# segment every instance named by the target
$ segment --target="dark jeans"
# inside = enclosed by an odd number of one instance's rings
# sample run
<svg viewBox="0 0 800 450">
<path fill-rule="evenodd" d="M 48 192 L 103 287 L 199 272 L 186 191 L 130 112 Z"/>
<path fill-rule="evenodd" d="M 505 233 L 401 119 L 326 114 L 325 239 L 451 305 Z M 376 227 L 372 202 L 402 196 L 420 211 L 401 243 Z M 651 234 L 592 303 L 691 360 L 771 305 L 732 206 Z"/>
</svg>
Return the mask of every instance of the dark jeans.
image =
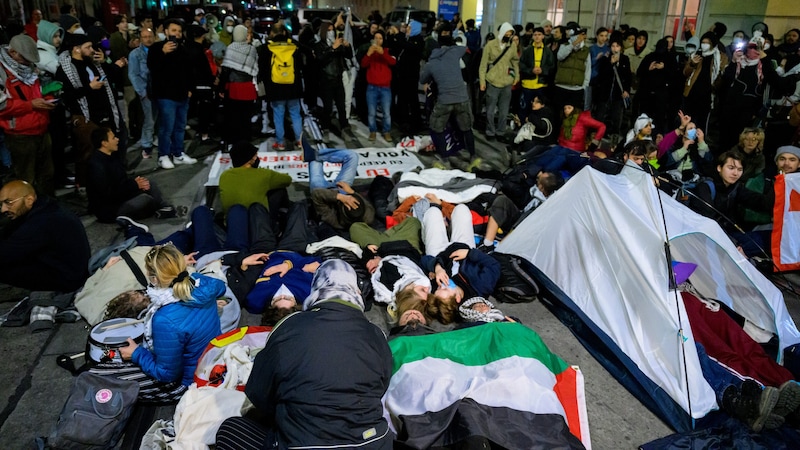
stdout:
<svg viewBox="0 0 800 450">
<path fill-rule="evenodd" d="M 234 144 L 240 141 L 250 141 L 251 137 L 251 123 L 250 121 L 254 108 L 255 101 L 233 100 L 226 98 L 224 102 L 224 118 L 225 128 L 223 134 L 225 141 L 229 144 Z"/>
<path fill-rule="evenodd" d="M 323 114 L 321 120 L 321 124 L 324 130 L 330 130 L 331 126 L 331 115 L 333 110 L 334 102 L 337 109 L 340 129 L 344 129 L 349 127 L 346 113 L 345 102 L 345 92 L 342 77 L 336 78 L 324 77 L 322 81 L 323 87 L 322 86 Z"/>
<path fill-rule="evenodd" d="M 155 184 L 151 182 L 149 191 L 141 193 L 121 204 L 116 215 L 130 217 L 134 219 L 141 219 L 151 217 L 159 208 L 167 206 L 164 201 L 161 192 Z"/>
</svg>

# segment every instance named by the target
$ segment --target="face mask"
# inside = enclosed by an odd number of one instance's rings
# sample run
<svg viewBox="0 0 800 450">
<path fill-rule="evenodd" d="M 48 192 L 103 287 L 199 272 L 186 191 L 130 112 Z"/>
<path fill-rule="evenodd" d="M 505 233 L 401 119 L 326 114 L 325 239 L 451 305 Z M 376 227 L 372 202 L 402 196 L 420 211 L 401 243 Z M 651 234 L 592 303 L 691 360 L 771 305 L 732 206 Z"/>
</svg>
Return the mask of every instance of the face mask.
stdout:
<svg viewBox="0 0 800 450">
<path fill-rule="evenodd" d="M 771 47 L 770 43 L 766 42 L 765 42 L 763 46 L 763 49 L 766 50 L 770 49 Z"/>
<path fill-rule="evenodd" d="M 446 35 L 442 36 L 438 36 L 437 40 L 440 45 L 443 46 L 450 46 L 454 45 L 454 40 L 452 36 L 450 35 Z"/>
<path fill-rule="evenodd" d="M 708 43 L 701 43 L 701 49 L 703 52 L 707 52 L 711 49 L 711 45 Z"/>
<path fill-rule="evenodd" d="M 251 165 L 252 168 L 258 168 L 259 166 L 260 160 L 261 159 L 257 158 L 256 159 Z"/>
<path fill-rule="evenodd" d="M 74 30 L 73 34 L 79 34 L 84 35 L 86 34 L 83 28 L 81 27 L 79 27 L 75 30 Z"/>
<path fill-rule="evenodd" d="M 234 27 L 232 26 L 228 26 L 227 25 L 226 30 L 228 33 L 232 33 L 234 29 Z"/>
<path fill-rule="evenodd" d="M 502 38 L 502 42 L 504 43 L 508 43 L 510 41 L 510 37 L 509 36 L 505 36 Z"/>
<path fill-rule="evenodd" d="M 688 131 L 687 129 L 686 137 L 690 140 L 694 141 L 696 139 L 697 133 L 697 129 L 689 129 Z"/>
<path fill-rule="evenodd" d="M 165 33 L 161 32 L 157 33 L 157 34 L 159 41 L 163 41 L 167 38 L 166 37 Z"/>
<path fill-rule="evenodd" d="M 691 56 L 696 52 L 696 48 L 693 46 L 687 46 L 685 49 L 686 54 L 687 56 Z"/>
<path fill-rule="evenodd" d="M 327 40 L 330 44 L 331 43 L 335 40 L 335 34 L 333 30 L 328 30 L 327 33 Z"/>
</svg>

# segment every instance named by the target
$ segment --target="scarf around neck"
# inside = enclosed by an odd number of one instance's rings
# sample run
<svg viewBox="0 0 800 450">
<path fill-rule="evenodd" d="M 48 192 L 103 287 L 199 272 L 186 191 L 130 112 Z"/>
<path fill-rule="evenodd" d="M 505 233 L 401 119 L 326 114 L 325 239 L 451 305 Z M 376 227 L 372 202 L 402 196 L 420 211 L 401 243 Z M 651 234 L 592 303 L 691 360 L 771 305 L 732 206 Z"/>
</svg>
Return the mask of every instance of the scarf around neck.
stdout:
<svg viewBox="0 0 800 450">
<path fill-rule="evenodd" d="M 152 351 L 153 347 L 152 322 L 154 316 L 159 309 L 164 306 L 181 301 L 181 300 L 174 296 L 172 288 L 165 288 L 147 287 L 147 294 L 150 298 L 151 302 L 145 314 L 145 319 L 144 323 L 145 327 L 144 338 L 144 347 Z"/>
<path fill-rule="evenodd" d="M 63 51 L 58 58 L 60 66 L 64 72 L 73 88 L 77 90 L 83 87 L 78 71 L 73 62 L 69 51 Z M 110 106 L 113 115 L 114 123 L 118 131 L 120 126 L 120 118 L 115 97 L 110 85 L 107 81 L 104 87 Z M 87 120 L 91 120 L 91 116 L 87 98 L 84 96 L 77 99 L 82 114 Z M 101 78 L 106 76 L 106 75 L 101 65 L 95 65 Z"/>
<path fill-rule="evenodd" d="M 258 66 L 257 53 L 255 49 L 252 45 L 245 42 L 232 42 L 227 48 L 222 66 L 245 73 L 255 77 L 258 73 Z"/>
<path fill-rule="evenodd" d="M 38 74 L 33 65 L 20 64 L 12 58 L 8 52 L 8 45 L 0 47 L 0 63 L 15 77 L 26 85 L 31 86 L 35 83 L 38 78 Z"/>
<path fill-rule="evenodd" d="M 572 134 L 573 129 L 577 122 L 580 113 L 576 110 L 569 116 L 565 118 L 562 123 L 562 127 L 564 132 L 564 136 L 567 140 L 571 140 Z"/>
</svg>

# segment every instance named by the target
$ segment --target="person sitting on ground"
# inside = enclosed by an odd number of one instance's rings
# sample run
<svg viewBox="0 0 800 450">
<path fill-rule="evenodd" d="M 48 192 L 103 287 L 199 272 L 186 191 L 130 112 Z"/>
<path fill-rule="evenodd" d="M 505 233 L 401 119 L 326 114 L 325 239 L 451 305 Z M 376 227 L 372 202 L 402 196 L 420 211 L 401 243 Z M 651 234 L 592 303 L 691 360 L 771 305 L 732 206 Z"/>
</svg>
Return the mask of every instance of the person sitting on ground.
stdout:
<svg viewBox="0 0 800 450">
<path fill-rule="evenodd" d="M 702 130 L 696 127 L 693 121 L 685 125 L 687 126 L 680 142 L 673 143 L 668 159 L 673 163 L 666 167 L 673 167 L 668 172 L 671 174 L 673 179 L 688 182 L 696 181 L 708 171 L 706 166 L 710 165 L 712 158 L 708 145 L 705 140 L 705 136 Z"/>
<path fill-rule="evenodd" d="M 653 120 L 645 114 L 641 114 L 635 121 L 632 129 L 628 131 L 624 144 L 625 145 L 635 140 L 653 140 Z"/>
<path fill-rule="evenodd" d="M 741 246 L 744 254 L 750 257 L 760 255 L 768 238 L 764 233 L 759 231 L 743 232 L 736 224 L 741 221 L 737 213 L 739 208 L 744 207 L 763 212 L 768 213 L 772 210 L 775 199 L 774 189 L 770 187 L 766 189 L 763 194 L 754 192 L 746 188 L 740 181 L 743 170 L 742 163 L 744 157 L 739 151 L 728 151 L 719 156 L 717 160 L 717 177 L 712 181 L 701 183 L 696 188 L 697 198 L 691 197 L 689 206 L 697 213 L 717 221 L 733 241 Z"/>
<path fill-rule="evenodd" d="M 233 167 L 224 171 L 220 176 L 219 182 L 220 198 L 226 215 L 232 205 L 241 205 L 246 208 L 255 203 L 261 204 L 269 210 L 269 204 L 268 193 L 274 190 L 288 187 L 292 181 L 291 175 L 278 172 L 271 169 L 259 169 L 258 148 L 245 141 L 240 141 L 232 146 L 230 150 L 231 163 Z"/>
<path fill-rule="evenodd" d="M 10 221 L 0 232 L 0 282 L 25 289 L 43 291 L 72 292 L 82 287 L 88 276 L 88 264 L 90 257 L 90 247 L 83 224 L 77 216 L 63 208 L 54 200 L 45 196 L 39 197 L 31 184 L 20 180 L 15 180 L 4 185 L 0 191 L 0 210 Z"/>
<path fill-rule="evenodd" d="M 514 140 L 514 144 L 519 144 L 519 151 L 524 154 L 523 159 L 531 159 L 547 150 L 553 145 L 557 143 L 557 138 L 556 127 L 558 122 L 555 114 L 549 106 L 549 100 L 542 94 L 535 95 L 530 105 L 531 109 L 527 116 L 524 124 L 515 116 L 515 122 L 521 127 Z"/>
<path fill-rule="evenodd" d="M 216 449 L 221 450 L 239 450 L 260 449 L 265 446 L 321 448 L 330 446 L 376 450 L 391 450 L 394 437 L 384 416 L 381 400 L 388 387 L 392 371 L 392 355 L 382 331 L 365 318 L 363 301 L 357 287 L 356 274 L 349 265 L 340 260 L 329 260 L 320 265 L 313 279 L 311 295 L 304 302 L 304 312 L 291 315 L 272 331 L 264 349 L 257 355 L 244 392 L 255 407 L 255 412 L 265 419 L 250 419 L 251 415 L 227 419 L 220 427 L 216 437 Z"/>
<path fill-rule="evenodd" d="M 371 225 L 375 218 L 375 210 L 371 203 L 355 191 L 348 183 L 342 181 L 337 184 L 337 189 L 326 189 L 320 188 L 311 190 L 311 197 L 314 208 L 322 223 L 330 227 L 337 233 L 346 232 L 354 224 L 360 221 Z"/>
<path fill-rule="evenodd" d="M 800 168 L 800 148 L 795 146 L 787 145 L 778 148 L 776 152 L 775 161 L 778 170 L 780 174 L 796 173 Z"/>
<path fill-rule="evenodd" d="M 119 215 L 135 219 L 142 219 L 154 215 L 160 219 L 172 218 L 186 215 L 188 209 L 184 206 L 174 207 L 166 203 L 156 185 L 144 177 L 128 178 L 123 161 L 113 155 L 118 151 L 119 140 L 111 128 L 99 127 L 92 131 L 91 138 L 95 149 L 88 162 L 88 177 L 86 186 L 89 203 L 89 211 L 95 215 L 100 223 L 113 223 Z"/>
<path fill-rule="evenodd" d="M 591 156 L 603 158 L 605 154 L 595 151 L 605 133 L 606 127 L 603 123 L 593 119 L 589 111 L 582 111 L 577 107 L 568 104 L 563 107 L 563 119 L 558 144 L 535 158 L 534 162 L 546 171 L 556 171 L 564 169 L 574 173 L 590 163 Z M 588 150 L 586 143 L 592 130 L 596 131 Z"/>
<path fill-rule="evenodd" d="M 742 162 L 743 168 L 743 172 L 740 181 L 746 185 L 752 179 L 762 176 L 766 167 L 766 161 L 763 153 L 765 137 L 764 129 L 752 127 L 748 127 L 743 130 L 739 136 L 738 144 L 732 147 L 731 150 L 736 150 L 743 154 L 744 158 Z"/>
<path fill-rule="evenodd" d="M 163 403 L 173 402 L 180 398 L 193 381 L 197 361 L 210 341 L 222 333 L 216 300 L 225 294 L 225 284 L 220 280 L 199 274 L 189 274 L 184 255 L 171 244 L 154 246 L 145 257 L 146 276 L 152 285 L 146 290 L 151 302 L 145 317 L 145 330 L 144 341 L 141 346 L 129 338 L 128 346 L 119 348 L 123 360 L 132 360 L 141 371 L 135 374 L 126 373 L 124 378 L 140 383 L 139 400 L 144 402 Z"/>
</svg>

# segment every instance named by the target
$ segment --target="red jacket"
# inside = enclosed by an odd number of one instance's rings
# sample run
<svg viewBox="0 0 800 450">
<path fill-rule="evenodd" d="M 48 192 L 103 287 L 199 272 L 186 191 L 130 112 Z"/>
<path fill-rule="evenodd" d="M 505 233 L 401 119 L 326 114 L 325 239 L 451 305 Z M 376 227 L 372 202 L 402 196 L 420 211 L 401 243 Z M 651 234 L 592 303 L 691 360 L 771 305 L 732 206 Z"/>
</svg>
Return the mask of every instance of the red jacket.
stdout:
<svg viewBox="0 0 800 450">
<path fill-rule="evenodd" d="M 384 48 L 383 54 L 376 52 L 371 55 L 365 55 L 361 61 L 361 66 L 367 69 L 367 80 L 368 84 L 381 87 L 390 87 L 392 78 L 391 67 L 396 64 L 396 58 L 391 56 L 388 49 Z"/>
<path fill-rule="evenodd" d="M 0 126 L 7 135 L 41 135 L 47 131 L 49 120 L 49 113 L 45 110 L 34 110 L 31 101 L 36 98 L 42 98 L 40 83 L 38 78 L 31 87 L 18 80 L 4 67 L 0 66 L 6 73 L 5 89 L 8 97 L 4 105 L 0 104 Z"/>
<path fill-rule="evenodd" d="M 563 125 L 558 140 L 558 144 L 563 147 L 568 148 L 575 151 L 582 152 L 586 151 L 586 140 L 592 130 L 597 130 L 594 139 L 598 141 L 602 139 L 606 130 L 605 124 L 592 118 L 589 111 L 583 111 L 580 114 L 572 130 L 571 137 L 568 141 L 565 135 Z"/>
</svg>

